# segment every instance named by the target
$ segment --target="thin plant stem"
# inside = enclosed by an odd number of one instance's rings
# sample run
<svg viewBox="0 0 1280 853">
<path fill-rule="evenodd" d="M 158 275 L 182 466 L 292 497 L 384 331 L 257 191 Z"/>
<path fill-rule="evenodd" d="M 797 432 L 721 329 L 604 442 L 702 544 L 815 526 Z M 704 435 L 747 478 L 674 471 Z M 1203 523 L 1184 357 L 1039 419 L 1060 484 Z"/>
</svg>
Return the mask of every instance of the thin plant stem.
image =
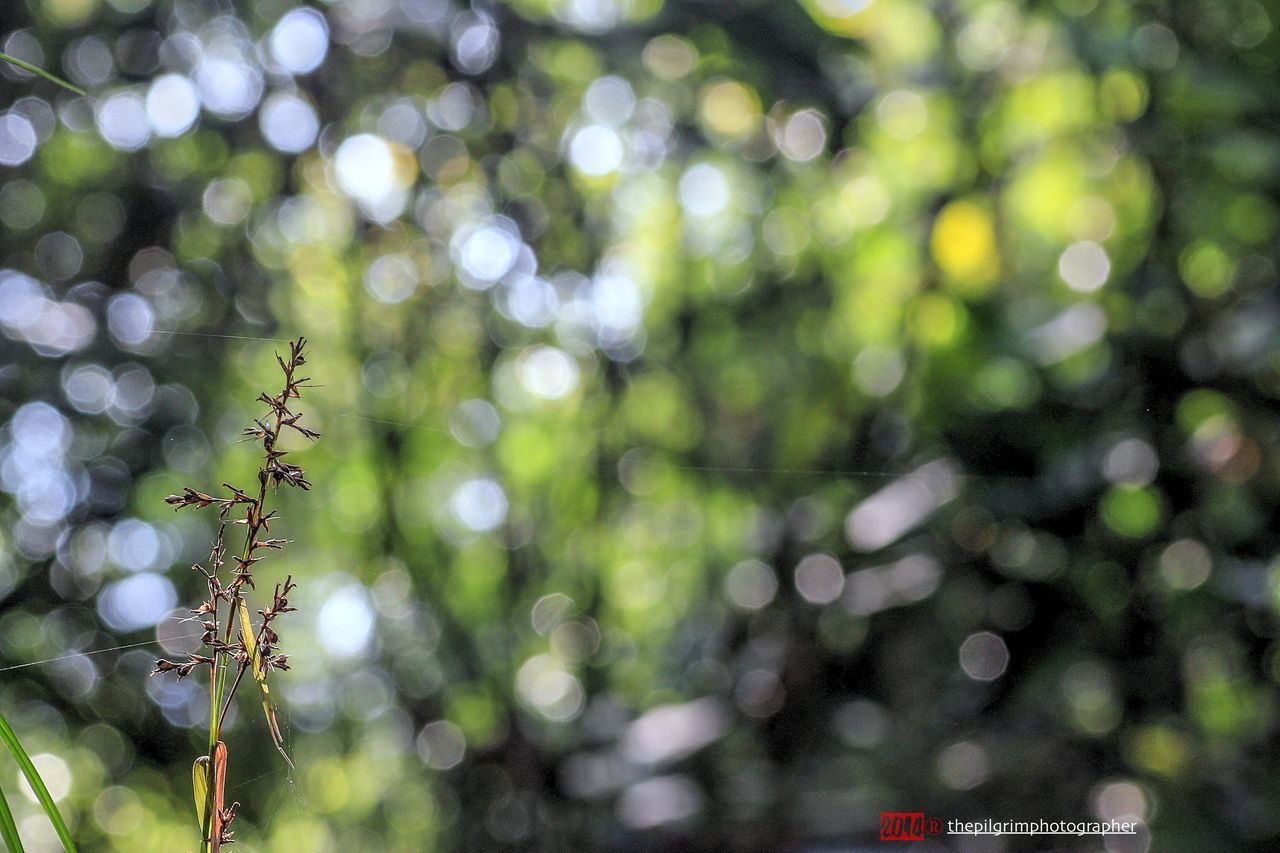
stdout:
<svg viewBox="0 0 1280 853">
<path fill-rule="evenodd" d="M 207 775 L 206 800 L 201 829 L 202 853 L 207 853 L 213 849 L 212 831 L 213 821 L 213 810 L 215 806 L 214 775 L 213 765 L 216 745 L 220 732 L 220 720 L 219 716 L 221 691 L 220 664 L 216 662 L 211 667 L 210 716 L 210 725 L 207 761 L 204 771 Z M 217 630 L 218 598 L 213 598 L 213 609 L 212 614 L 215 636 Z"/>
<path fill-rule="evenodd" d="M 206 791 L 206 803 L 201 824 L 201 847 L 202 853 L 209 853 L 211 842 L 212 812 L 214 805 L 214 799 L 212 765 L 219 726 L 218 721 L 219 707 L 218 670 L 216 664 L 210 671 L 211 678 L 210 707 L 211 718 L 210 729 L 210 738 L 208 750 L 208 761 L 203 771 L 208 775 Z"/>
<path fill-rule="evenodd" d="M 220 719 L 225 719 L 230 707 L 231 702 L 238 687 L 247 668 L 246 666 L 239 666 L 236 676 L 231 686 L 229 694 L 223 707 L 220 715 Z"/>
<path fill-rule="evenodd" d="M 220 656 L 211 668 L 210 723 L 207 766 L 208 784 L 206 795 L 206 806 L 202 823 L 202 853 L 216 853 L 219 843 L 212 835 L 216 797 L 214 773 L 214 764 L 216 748 L 220 733 L 221 726 L 220 709 L 225 662 Z M 216 625 L 216 606 L 215 608 L 215 627 Z"/>
<path fill-rule="evenodd" d="M 4 61 L 52 82 L 78 95 L 85 96 L 86 91 L 59 77 L 37 66 L 7 54 L 0 53 L 0 60 Z"/>
</svg>

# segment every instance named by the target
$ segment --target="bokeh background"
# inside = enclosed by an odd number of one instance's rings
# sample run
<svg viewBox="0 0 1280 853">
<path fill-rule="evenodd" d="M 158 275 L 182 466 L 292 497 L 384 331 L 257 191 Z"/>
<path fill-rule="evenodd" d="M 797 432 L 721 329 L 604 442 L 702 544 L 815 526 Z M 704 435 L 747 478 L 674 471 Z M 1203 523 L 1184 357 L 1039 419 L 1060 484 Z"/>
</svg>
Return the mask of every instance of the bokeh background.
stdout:
<svg viewBox="0 0 1280 853">
<path fill-rule="evenodd" d="M 873 850 L 880 810 L 919 810 L 945 818 L 1137 819 L 1143 830 L 1128 839 L 940 839 L 917 850 L 1260 851 L 1280 844 L 1276 519 L 1280 482 L 1280 299 L 1275 291 L 1280 112 L 1275 3 L 1252 0 L 754 0 L 608 0 L 228 2 L 209 0 L 24 0 L 0 10 L 0 50 L 63 74 L 90 92 L 83 98 L 8 66 L 0 67 L 0 707 L 27 743 L 86 850 L 175 851 L 197 846 L 189 767 L 207 738 L 204 682 L 146 678 L 155 658 L 185 651 L 213 519 L 162 504 L 179 487 L 253 482 L 253 446 L 236 441 L 278 373 L 272 353 L 298 333 L 311 339 L 313 389 L 301 407 L 324 439 L 298 452 L 315 489 L 281 495 L 279 533 L 295 544 L 259 565 L 260 585 L 294 574 L 300 610 L 277 624 L 295 669 L 274 679 L 296 773 L 287 773 L 248 694 L 226 734 L 239 850 Z M 32 849 L 55 849 L 51 831 L 5 758 L 0 774 Z"/>
</svg>

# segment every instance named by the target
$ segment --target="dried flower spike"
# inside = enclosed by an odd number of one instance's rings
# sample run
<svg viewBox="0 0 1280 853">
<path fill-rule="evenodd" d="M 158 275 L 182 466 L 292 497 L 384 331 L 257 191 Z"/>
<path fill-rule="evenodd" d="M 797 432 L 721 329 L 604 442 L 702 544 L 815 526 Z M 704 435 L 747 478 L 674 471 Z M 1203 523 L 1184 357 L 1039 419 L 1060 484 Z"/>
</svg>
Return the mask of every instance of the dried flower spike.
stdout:
<svg viewBox="0 0 1280 853">
<path fill-rule="evenodd" d="M 152 675 L 174 673 L 181 680 L 200 666 L 209 664 L 211 684 L 209 750 L 193 764 L 193 778 L 203 853 L 216 853 L 222 845 L 232 843 L 233 833 L 228 829 L 240 805 L 222 806 L 228 747 L 220 740 L 223 719 L 246 672 L 251 672 L 259 687 L 264 714 L 274 745 L 290 766 L 267 683 L 269 672 L 289 670 L 289 656 L 278 652 L 279 637 L 272 623 L 282 614 L 296 610 L 287 603 L 294 585 L 291 576 L 276 586 L 271 606 L 257 611 L 262 618 L 255 628 L 243 590 L 256 588 L 252 570 L 268 550 L 282 550 L 289 540 L 267 535 L 277 512 L 265 510 L 268 485 L 286 485 L 308 491 L 312 486 L 301 467 L 281 460 L 289 452 L 277 449 L 282 429 L 288 427 L 314 442 L 321 434 L 299 424 L 303 413 L 290 411 L 288 401 L 299 398 L 309 378 L 296 376 L 297 369 L 305 363 L 305 337 L 290 343 L 289 359 L 275 356 L 285 378 L 281 389 L 275 396 L 264 392 L 257 399 L 270 409 L 242 433 L 246 439 L 262 443 L 263 459 L 259 470 L 257 494 L 223 482 L 231 497 L 219 498 L 188 487 L 164 500 L 176 509 L 218 507 L 221 521 L 207 566 L 193 565 L 207 580 L 207 598 L 193 610 L 203 629 L 201 644 L 210 650 L 211 656 L 190 654 L 185 662 L 158 660 Z M 229 580 L 225 584 L 220 576 L 224 563 L 226 525 L 244 526 L 246 535 Z M 230 517 L 239 506 L 239 517 Z"/>
</svg>

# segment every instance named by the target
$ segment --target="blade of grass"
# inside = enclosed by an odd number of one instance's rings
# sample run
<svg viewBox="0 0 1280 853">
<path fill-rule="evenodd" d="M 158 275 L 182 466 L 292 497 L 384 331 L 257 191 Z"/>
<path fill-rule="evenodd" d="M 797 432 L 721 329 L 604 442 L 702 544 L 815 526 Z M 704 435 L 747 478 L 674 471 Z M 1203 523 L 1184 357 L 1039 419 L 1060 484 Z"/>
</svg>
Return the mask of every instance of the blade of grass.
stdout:
<svg viewBox="0 0 1280 853">
<path fill-rule="evenodd" d="M 24 849 L 19 836 L 14 818 L 2 791 L 0 791 L 0 836 L 3 840 L 10 853 L 23 853 Z"/>
<path fill-rule="evenodd" d="M 252 668 L 255 679 L 260 688 L 264 713 L 274 745 L 289 767 L 293 769 L 293 764 L 284 748 L 283 739 L 267 683 L 266 670 L 261 660 L 247 606 L 242 598 L 238 608 L 242 633 L 245 638 L 245 644 L 250 654 Z"/>
<path fill-rule="evenodd" d="M 200 756 L 195 761 L 192 768 L 194 799 L 199 823 L 204 827 L 207 803 L 209 792 L 209 770 L 210 762 L 208 756 Z"/>
<path fill-rule="evenodd" d="M 55 803 L 32 761 L 17 739 L 15 734 L 4 717 L 0 714 L 0 736 L 20 766 L 31 787 L 59 837 L 67 853 L 75 853 L 76 848 L 67 827 L 60 814 Z"/>
<path fill-rule="evenodd" d="M 52 82 L 72 92 L 82 96 L 87 95 L 84 90 L 53 74 L 30 63 L 4 53 L 0 53 L 0 59 Z"/>
</svg>

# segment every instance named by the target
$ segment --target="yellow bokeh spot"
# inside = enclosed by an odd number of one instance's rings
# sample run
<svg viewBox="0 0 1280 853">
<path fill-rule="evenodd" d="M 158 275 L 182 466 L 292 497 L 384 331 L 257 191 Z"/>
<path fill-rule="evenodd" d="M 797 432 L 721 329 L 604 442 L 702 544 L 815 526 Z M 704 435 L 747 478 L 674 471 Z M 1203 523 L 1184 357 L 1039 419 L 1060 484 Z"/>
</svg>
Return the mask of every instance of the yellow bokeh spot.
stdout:
<svg viewBox="0 0 1280 853">
<path fill-rule="evenodd" d="M 505 432 L 498 448 L 499 457 L 515 482 L 531 483 L 552 475 L 558 464 L 562 464 L 555 441 L 536 423 L 523 422 L 514 424 Z"/>
<path fill-rule="evenodd" d="M 52 22 L 61 26 L 76 26 L 85 22 L 95 10 L 97 0 L 45 0 L 45 10 Z"/>
<path fill-rule="evenodd" d="M 1184 280 L 1195 293 L 1202 297 L 1211 299 L 1221 296 L 1231 288 L 1234 271 L 1234 261 L 1220 248 L 1210 241 L 1200 240 L 1193 243 L 1184 250 L 1179 260 L 1179 270 Z"/>
<path fill-rule="evenodd" d="M 268 849 L 324 850 L 332 848 L 333 840 L 324 822 L 311 817 L 299 818 L 290 817 L 273 823 L 271 827 L 273 843 Z M 176 845 L 169 845 L 164 849 L 181 849 Z"/>
<path fill-rule="evenodd" d="M 839 35 L 849 37 L 862 37 L 868 34 L 874 22 L 873 0 L 805 0 L 804 5 L 812 18 L 826 30 Z"/>
<path fill-rule="evenodd" d="M 931 249 L 935 262 L 958 291 L 970 295 L 986 293 L 1000 272 L 995 232 L 990 216 L 979 205 L 966 201 L 955 201 L 944 207 L 935 220 L 931 243 Z"/>
<path fill-rule="evenodd" d="M 814 216 L 814 227 L 821 238 L 829 244 L 838 245 L 848 241 L 856 231 L 875 225 L 884 220 L 890 211 L 893 199 L 889 190 L 879 178 L 871 174 L 857 175 L 846 182 L 833 184 L 830 197 L 820 201 L 821 215 Z"/>
<path fill-rule="evenodd" d="M 332 759 L 316 761 L 307 771 L 308 786 L 314 807 L 323 813 L 333 813 L 345 807 L 350 797 L 350 789 L 347 775 L 339 761 Z"/>
<path fill-rule="evenodd" d="M 1150 773 L 1167 777 L 1178 776 L 1190 759 L 1190 749 L 1185 735 L 1169 727 L 1161 725 L 1150 725 L 1141 728 L 1130 736 L 1127 752 L 1130 763 L 1139 768 Z"/>
<path fill-rule="evenodd" d="M 416 180 L 419 165 L 418 160 L 413 150 L 401 143 L 391 142 L 388 147 L 392 156 L 394 178 L 397 184 L 402 187 L 408 187 Z"/>
<path fill-rule="evenodd" d="M 663 599 L 667 591 L 667 576 L 651 562 L 639 558 L 625 563 L 613 569 L 613 600 L 617 607 L 626 610 L 645 610 L 655 605 Z"/>
<path fill-rule="evenodd" d="M 1103 77 L 1099 85 L 1099 101 L 1103 112 L 1109 117 L 1118 121 L 1130 121 L 1139 117 L 1146 109 L 1149 94 L 1147 85 L 1141 78 L 1131 72 L 1122 70 L 1111 70 Z"/>
<path fill-rule="evenodd" d="M 1060 72 L 1031 78 L 1014 88 L 1007 97 L 1003 108 L 1006 145 L 1013 149 L 1029 144 L 1039 144 L 1045 139 L 1091 128 L 1096 120 L 1095 95 L 1091 78 L 1072 72 Z"/>
<path fill-rule="evenodd" d="M 729 139 L 737 139 L 747 136 L 759 126 L 761 111 L 760 100 L 753 90 L 742 84 L 731 80 L 720 80 L 708 84 L 701 92 L 699 106 L 699 115 L 705 128 L 712 136 Z"/>
<path fill-rule="evenodd" d="M 940 27 L 933 11 L 926 4 L 912 0 L 876 0 L 868 7 L 875 18 L 874 31 L 875 52 L 895 65 L 903 65 L 926 61 L 937 52 L 940 39 Z"/>
<path fill-rule="evenodd" d="M 627 393 L 620 413 L 629 433 L 647 444 L 679 450 L 691 448 L 701 433 L 701 423 L 696 408 L 675 376 L 661 371 L 652 371 L 635 376 Z"/>
<path fill-rule="evenodd" d="M 1078 199 L 1090 194 L 1085 178 L 1087 166 L 1078 153 L 1066 148 L 1051 149 L 1025 167 L 1006 190 L 1004 197 L 1009 224 L 1018 229 L 1027 229 L 1051 241 L 1066 241 L 1071 237 L 1067 225 L 1072 207 Z"/>
<path fill-rule="evenodd" d="M 864 342 L 871 342 L 891 340 L 897 332 L 901 314 L 901 307 L 897 300 L 879 291 L 867 288 L 854 291 L 846 300 L 844 314 L 847 318 L 848 326 L 857 340 Z"/>
<path fill-rule="evenodd" d="M 815 22 L 828 31 L 843 37 L 865 39 L 871 43 L 873 52 L 881 59 L 899 65 L 923 61 L 937 48 L 941 32 L 930 8 L 916 0 L 804 0 L 803 5 Z"/>
<path fill-rule="evenodd" d="M 920 295 L 913 303 L 910 318 L 910 328 L 916 339 L 927 346 L 944 347 L 952 343 L 957 339 L 965 324 L 963 309 L 954 301 L 943 294 L 935 293 L 926 293 Z"/>
</svg>

